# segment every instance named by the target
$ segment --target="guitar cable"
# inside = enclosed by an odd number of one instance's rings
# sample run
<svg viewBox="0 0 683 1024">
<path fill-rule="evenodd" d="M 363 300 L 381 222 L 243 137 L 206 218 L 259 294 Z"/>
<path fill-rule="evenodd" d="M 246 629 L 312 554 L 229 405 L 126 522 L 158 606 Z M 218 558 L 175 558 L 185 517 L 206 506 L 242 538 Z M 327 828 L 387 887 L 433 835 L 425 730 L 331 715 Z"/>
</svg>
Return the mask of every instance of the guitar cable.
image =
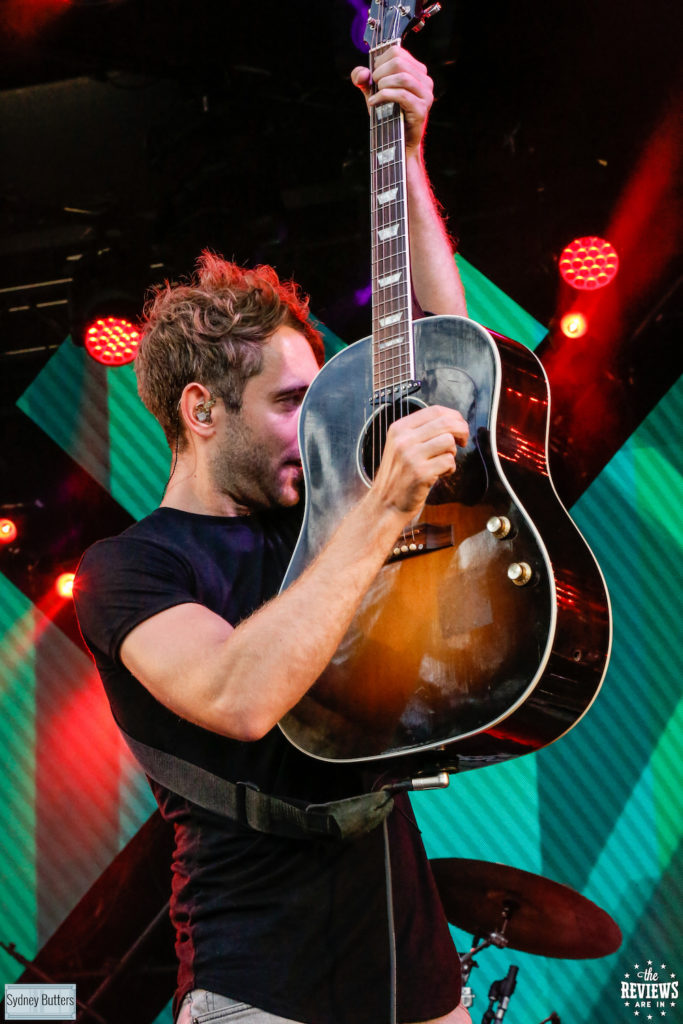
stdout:
<svg viewBox="0 0 683 1024">
<path fill-rule="evenodd" d="M 396 940 L 394 916 L 392 876 L 388 826 L 388 815 L 382 823 L 385 855 L 385 876 L 389 949 L 389 1020 L 390 1024 L 396 1024 L 397 1004 L 397 978 L 396 955 Z"/>
<path fill-rule="evenodd" d="M 389 1024 L 397 1024 L 397 963 L 392 874 L 388 822 L 391 815 L 387 815 L 382 822 L 384 849 L 387 920 L 389 947 L 389 973 L 390 977 Z M 380 788 L 395 793 L 421 788 L 416 779 L 408 780 L 398 784 L 382 785 L 383 780 L 388 777 L 388 772 L 378 777 L 370 787 L 373 791 Z M 427 780 L 430 784 L 427 788 L 442 787 L 448 784 L 448 775 L 440 772 L 438 776 L 431 777 Z M 403 814 L 406 819 L 419 833 L 420 829 L 414 818 L 408 817 L 400 806 L 393 811 Z"/>
</svg>

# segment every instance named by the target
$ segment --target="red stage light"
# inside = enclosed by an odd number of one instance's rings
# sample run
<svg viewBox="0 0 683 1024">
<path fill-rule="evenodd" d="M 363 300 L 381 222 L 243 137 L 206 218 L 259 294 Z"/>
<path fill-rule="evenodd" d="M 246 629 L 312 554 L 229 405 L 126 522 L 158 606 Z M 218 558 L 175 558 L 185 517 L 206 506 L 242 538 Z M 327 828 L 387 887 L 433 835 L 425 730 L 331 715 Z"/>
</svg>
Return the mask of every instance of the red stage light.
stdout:
<svg viewBox="0 0 683 1024">
<path fill-rule="evenodd" d="M 4 544 L 8 544 L 15 540 L 18 533 L 16 525 L 12 520 L 3 517 L 0 521 L 0 543 Z"/>
<path fill-rule="evenodd" d="M 72 596 L 73 586 L 75 575 L 73 572 L 66 572 L 59 575 L 55 583 L 55 589 L 58 595 L 63 598 L 69 598 Z"/>
<path fill-rule="evenodd" d="M 617 252 L 609 242 L 594 236 L 589 236 L 574 240 L 562 251 L 559 262 L 559 267 L 562 277 L 569 285 L 578 290 L 595 290 L 605 286 L 613 280 L 617 272 L 619 263 Z"/>
<path fill-rule="evenodd" d="M 564 315 L 560 321 L 560 327 L 564 335 L 569 338 L 578 338 L 584 336 L 587 330 L 587 322 L 583 314 L 576 312 L 571 312 Z"/>
<path fill-rule="evenodd" d="M 139 333 L 133 324 L 126 320 L 118 317 L 97 318 L 85 329 L 85 347 L 90 356 L 98 362 L 108 366 L 120 366 L 131 362 L 135 359 L 139 342 Z"/>
</svg>

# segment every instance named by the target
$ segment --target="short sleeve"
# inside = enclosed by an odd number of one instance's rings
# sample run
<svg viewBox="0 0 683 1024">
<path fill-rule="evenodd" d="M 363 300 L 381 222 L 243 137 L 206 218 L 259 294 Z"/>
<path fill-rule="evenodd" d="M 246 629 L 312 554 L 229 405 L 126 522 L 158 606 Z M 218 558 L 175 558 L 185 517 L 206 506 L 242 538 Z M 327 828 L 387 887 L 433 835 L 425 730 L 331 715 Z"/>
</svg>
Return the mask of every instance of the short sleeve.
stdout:
<svg viewBox="0 0 683 1024">
<path fill-rule="evenodd" d="M 171 607 L 188 602 L 197 603 L 197 598 L 192 591 L 193 574 L 190 566 L 177 554 L 146 539 L 129 538 L 122 536 L 99 542 L 86 551 L 79 565 L 74 584 L 73 596 L 80 628 L 87 646 L 95 656 L 99 653 L 118 663 L 120 646 L 128 633 L 137 625 L 156 614 Z"/>
</svg>

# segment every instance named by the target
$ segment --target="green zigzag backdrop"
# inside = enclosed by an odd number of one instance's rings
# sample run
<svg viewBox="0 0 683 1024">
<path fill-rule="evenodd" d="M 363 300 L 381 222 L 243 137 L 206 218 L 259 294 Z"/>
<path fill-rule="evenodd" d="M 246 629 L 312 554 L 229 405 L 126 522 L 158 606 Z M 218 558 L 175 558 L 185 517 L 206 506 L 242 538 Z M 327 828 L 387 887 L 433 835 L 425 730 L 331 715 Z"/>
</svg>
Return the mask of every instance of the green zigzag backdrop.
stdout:
<svg viewBox="0 0 683 1024">
<path fill-rule="evenodd" d="M 497 949 L 481 953 L 470 983 L 477 995 L 472 1019 L 480 1021 L 490 985 L 516 963 L 520 968 L 517 989 L 506 1018 L 513 1024 L 536 1024 L 555 1010 L 565 1023 L 606 1024 L 633 1019 L 619 997 L 619 982 L 634 963 L 649 959 L 677 973 L 683 964 L 679 935 L 681 900 L 681 666 L 677 651 L 681 610 L 674 569 L 681 548 L 678 522 L 683 493 L 676 440 L 683 410 L 683 387 L 679 380 L 602 472 L 571 511 L 603 567 L 612 598 L 615 628 L 613 657 L 601 694 L 585 720 L 558 744 L 525 759 L 453 778 L 449 791 L 416 796 L 414 803 L 430 857 L 470 857 L 512 865 L 568 884 L 604 908 L 620 925 L 625 941 L 616 955 L 596 961 L 558 961 Z M 0 574 L 0 630 L 3 654 L 0 696 L 0 738 L 7 768 L 0 784 L 2 804 L 0 938 L 31 958 L 154 808 L 150 792 L 118 738 L 89 658 Z M 169 469 L 162 433 L 137 400 L 131 367 L 105 371 L 66 341 L 21 398 L 19 407 L 137 519 L 156 506 Z M 463 260 L 459 260 L 472 317 L 535 348 L 546 330 Z M 0 981 L 14 981 L 20 972 L 15 963 L 0 950 Z M 664 1008 L 667 1020 L 683 1019 L 681 1006 Z M 471 937 L 455 931 L 459 949 L 469 948 Z M 341 342 L 326 331 L 329 352 Z M 168 1006 L 157 1024 L 171 1024 Z"/>
</svg>

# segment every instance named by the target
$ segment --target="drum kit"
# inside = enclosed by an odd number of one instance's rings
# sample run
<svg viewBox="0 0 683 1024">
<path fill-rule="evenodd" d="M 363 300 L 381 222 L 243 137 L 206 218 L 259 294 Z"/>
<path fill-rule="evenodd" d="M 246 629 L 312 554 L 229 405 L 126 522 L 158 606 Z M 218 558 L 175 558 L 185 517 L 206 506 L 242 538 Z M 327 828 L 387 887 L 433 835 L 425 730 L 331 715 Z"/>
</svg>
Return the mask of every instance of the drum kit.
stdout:
<svg viewBox="0 0 683 1024">
<path fill-rule="evenodd" d="M 474 957 L 487 947 L 507 948 L 551 958 L 570 959 L 598 958 L 615 952 L 623 940 L 619 927 L 605 911 L 570 887 L 517 868 L 468 859 L 442 858 L 430 862 L 448 922 L 473 935 L 472 948 L 460 957 L 462 974 L 462 1003 L 470 1009 L 475 997 L 468 983 L 472 969 L 478 966 Z M 483 1015 L 481 1024 L 502 1021 L 514 993 L 519 967 L 512 965 L 506 977 L 492 983 L 489 992 L 489 1005 Z M 559 1015 L 554 1011 L 540 1024 L 561 1024 Z"/>
</svg>

